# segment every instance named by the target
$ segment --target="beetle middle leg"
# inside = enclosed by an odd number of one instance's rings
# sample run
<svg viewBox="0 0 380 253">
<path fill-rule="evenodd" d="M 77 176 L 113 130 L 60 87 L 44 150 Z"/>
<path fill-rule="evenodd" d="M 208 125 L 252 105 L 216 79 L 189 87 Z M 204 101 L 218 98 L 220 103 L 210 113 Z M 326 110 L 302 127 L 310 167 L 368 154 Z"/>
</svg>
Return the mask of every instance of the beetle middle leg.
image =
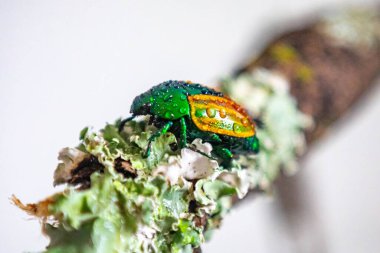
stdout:
<svg viewBox="0 0 380 253">
<path fill-rule="evenodd" d="M 215 147 L 214 152 L 225 161 L 229 161 L 233 158 L 233 154 L 232 153 L 229 149 L 225 148 Z"/>
<path fill-rule="evenodd" d="M 158 137 L 164 134 L 170 129 L 174 122 L 170 121 L 166 123 L 161 129 L 156 132 L 149 138 L 147 148 L 143 156 L 145 158 L 149 156 L 150 155 L 152 142 Z"/>
<path fill-rule="evenodd" d="M 214 142 L 221 143 L 222 141 L 218 135 L 217 134 L 213 134 L 210 136 L 210 140 Z"/>
</svg>

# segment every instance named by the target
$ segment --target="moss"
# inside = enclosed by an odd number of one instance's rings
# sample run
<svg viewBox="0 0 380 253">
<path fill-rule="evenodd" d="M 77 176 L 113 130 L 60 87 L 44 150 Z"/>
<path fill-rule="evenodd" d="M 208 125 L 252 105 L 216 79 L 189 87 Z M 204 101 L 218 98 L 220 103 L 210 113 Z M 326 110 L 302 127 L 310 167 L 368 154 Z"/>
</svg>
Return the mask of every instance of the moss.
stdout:
<svg viewBox="0 0 380 253">
<path fill-rule="evenodd" d="M 313 81 L 314 77 L 314 73 L 312 69 L 312 68 L 305 64 L 300 64 L 300 65 L 296 67 L 296 78 L 302 83 L 309 83 Z"/>
<path fill-rule="evenodd" d="M 280 43 L 275 45 L 270 49 L 270 53 L 271 55 L 274 59 L 275 60 L 280 63 L 287 63 L 293 61 L 297 61 L 299 57 L 297 52 L 296 49 L 289 45 L 284 43 Z"/>
</svg>

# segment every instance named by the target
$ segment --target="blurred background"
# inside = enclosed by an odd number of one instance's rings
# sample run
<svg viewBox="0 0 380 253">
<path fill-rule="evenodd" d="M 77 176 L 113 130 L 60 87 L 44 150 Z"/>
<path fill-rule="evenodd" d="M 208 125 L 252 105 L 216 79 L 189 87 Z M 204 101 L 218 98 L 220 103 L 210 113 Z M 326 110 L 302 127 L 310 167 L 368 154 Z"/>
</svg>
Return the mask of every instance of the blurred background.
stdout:
<svg viewBox="0 0 380 253">
<path fill-rule="evenodd" d="M 76 146 L 80 130 L 89 124 L 99 129 L 106 123 L 127 115 L 133 98 L 159 82 L 170 79 L 190 80 L 215 86 L 219 78 L 229 74 L 257 54 L 274 36 L 289 29 L 302 26 L 315 17 L 343 7 L 371 4 L 379 6 L 380 1 L 346 0 L 238 1 L 156 1 L 42 0 L 38 1 L 0 0 L 0 223 L 3 228 L 0 232 L 0 252 L 35 252 L 44 248 L 48 242 L 40 233 L 40 224 L 10 204 L 9 198 L 13 193 L 25 202 L 35 202 L 56 191 L 52 185 L 53 172 L 57 164 L 58 151 L 65 146 Z M 285 182 L 297 189 L 300 206 L 294 215 L 285 215 L 279 207 L 278 192 L 246 201 L 232 212 L 225 220 L 222 228 L 203 249 L 205 253 L 228 252 L 337 252 L 380 252 L 380 159 L 379 152 L 380 130 L 380 88 L 377 84 L 372 91 L 353 112 L 340 121 L 327 137 L 316 144 L 302 162 L 300 172 Z"/>
</svg>

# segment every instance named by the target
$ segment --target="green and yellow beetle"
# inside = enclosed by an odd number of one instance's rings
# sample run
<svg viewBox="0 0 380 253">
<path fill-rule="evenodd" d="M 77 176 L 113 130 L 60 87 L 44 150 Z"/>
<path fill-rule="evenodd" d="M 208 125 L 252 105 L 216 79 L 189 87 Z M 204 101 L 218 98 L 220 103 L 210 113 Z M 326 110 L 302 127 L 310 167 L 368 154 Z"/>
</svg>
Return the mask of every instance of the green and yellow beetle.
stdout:
<svg viewBox="0 0 380 253">
<path fill-rule="evenodd" d="M 135 98 L 132 104 L 131 109 L 132 116 L 122 121 L 119 126 L 119 132 L 123 129 L 125 123 L 140 115 L 150 115 L 150 122 L 158 128 L 159 130 L 150 137 L 146 151 L 145 156 L 149 156 L 151 148 L 151 143 L 159 136 L 170 130 L 177 138 L 180 148 L 191 147 L 187 144 L 197 138 L 201 139 L 205 142 L 211 143 L 213 147 L 213 155 L 229 161 L 234 154 L 255 153 L 259 152 L 259 143 L 255 133 L 255 125 L 244 109 L 232 100 L 221 93 L 201 85 L 183 81 L 167 81 L 154 87 Z"/>
</svg>

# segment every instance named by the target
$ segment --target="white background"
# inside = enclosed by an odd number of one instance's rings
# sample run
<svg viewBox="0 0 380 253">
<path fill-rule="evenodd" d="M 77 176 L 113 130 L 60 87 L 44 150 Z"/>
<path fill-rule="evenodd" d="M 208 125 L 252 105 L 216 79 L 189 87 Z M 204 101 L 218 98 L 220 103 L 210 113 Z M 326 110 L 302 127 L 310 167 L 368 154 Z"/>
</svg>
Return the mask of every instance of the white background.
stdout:
<svg viewBox="0 0 380 253">
<path fill-rule="evenodd" d="M 14 194 L 27 203 L 37 201 L 58 190 L 52 187 L 52 175 L 57 163 L 57 153 L 62 147 L 77 145 L 79 131 L 88 124 L 99 128 L 118 117 L 127 116 L 132 99 L 155 84 L 168 79 L 181 79 L 216 85 L 218 77 L 228 74 L 257 52 L 274 34 L 292 24 L 302 24 L 302 19 L 336 4 L 363 3 L 363 1 L 318 0 L 214 1 L 104 1 L 52 0 L 40 1 L 0 0 L 0 226 L 0 252 L 39 251 L 47 244 L 47 239 L 41 235 L 39 222 L 30 218 L 9 203 L 9 197 Z M 302 184 L 302 200 L 307 209 L 305 216 L 296 217 L 291 228 L 287 227 L 275 198 L 263 197 L 247 203 L 232 211 L 226 220 L 222 229 L 204 249 L 205 253 L 220 252 L 338 252 L 380 252 L 380 169 L 379 145 L 380 135 L 380 90 L 378 85 L 366 102 L 333 130 L 328 138 L 319 143 L 302 166 L 302 171 L 291 180 Z"/>
</svg>

